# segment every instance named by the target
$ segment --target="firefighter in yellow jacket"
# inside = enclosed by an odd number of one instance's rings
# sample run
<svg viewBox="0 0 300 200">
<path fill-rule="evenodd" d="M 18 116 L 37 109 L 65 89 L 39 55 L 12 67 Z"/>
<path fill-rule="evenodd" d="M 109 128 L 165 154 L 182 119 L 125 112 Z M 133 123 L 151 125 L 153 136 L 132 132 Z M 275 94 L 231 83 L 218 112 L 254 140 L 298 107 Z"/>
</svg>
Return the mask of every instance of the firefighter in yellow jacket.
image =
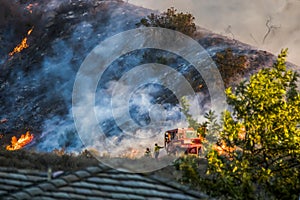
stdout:
<svg viewBox="0 0 300 200">
<path fill-rule="evenodd" d="M 145 157 L 151 157 L 151 152 L 149 148 L 146 148 L 146 150 L 144 154 Z"/>
<path fill-rule="evenodd" d="M 155 144 L 154 151 L 154 155 L 155 159 L 158 159 L 160 149 L 165 147 L 158 146 L 156 142 Z"/>
</svg>

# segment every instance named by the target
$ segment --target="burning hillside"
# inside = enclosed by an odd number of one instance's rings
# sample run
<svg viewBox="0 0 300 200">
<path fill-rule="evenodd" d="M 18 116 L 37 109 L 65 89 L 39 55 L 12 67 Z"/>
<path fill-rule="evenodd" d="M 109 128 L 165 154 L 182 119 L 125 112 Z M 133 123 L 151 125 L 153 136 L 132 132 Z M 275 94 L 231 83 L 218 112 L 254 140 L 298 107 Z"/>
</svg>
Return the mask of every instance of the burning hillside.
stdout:
<svg viewBox="0 0 300 200">
<path fill-rule="evenodd" d="M 20 44 L 17 45 L 9 54 L 9 56 L 13 56 L 15 53 L 19 53 L 24 49 L 28 48 L 30 46 L 27 44 L 27 40 L 28 38 L 26 37 L 24 38 L 23 39 Z M 33 28 L 32 28 L 27 32 L 27 36 L 29 36 L 33 30 Z"/>
<path fill-rule="evenodd" d="M 33 140 L 33 135 L 29 133 L 22 136 L 25 131 L 34 132 L 35 148 L 41 151 L 51 151 L 55 149 L 65 148 L 69 150 L 80 150 L 83 146 L 76 132 L 72 114 L 72 92 L 76 75 L 81 64 L 92 49 L 102 41 L 118 33 L 136 28 L 138 22 L 153 11 L 131 5 L 125 2 L 117 0 L 107 1 L 92 0 L 80 1 L 37 1 L 32 0 L 16 2 L 2 0 L 5 10 L 10 10 L 9 14 L 0 15 L 0 45 L 3 49 L 0 53 L 0 92 L 1 118 L 9 119 L 6 123 L 0 124 L 0 132 L 3 136 L 0 143 L 6 146 L 15 135 L 7 149 L 12 150 L 21 148 Z M 122 135 L 122 131 L 113 118 L 114 114 L 110 111 L 109 93 L 117 87 L 117 93 L 120 100 L 127 92 L 132 94 L 129 100 L 129 112 L 132 119 L 139 127 L 144 127 L 150 124 L 153 119 L 158 121 L 164 119 L 170 122 L 175 122 L 182 117 L 179 106 L 179 99 L 168 89 L 155 84 L 145 84 L 133 92 L 129 86 L 115 84 L 120 78 L 133 67 L 143 64 L 157 62 L 161 64 L 166 64 L 181 72 L 190 83 L 194 90 L 198 92 L 198 97 L 204 112 L 210 100 L 206 84 L 199 74 L 195 73 L 184 58 L 163 51 L 150 49 L 144 49 L 123 55 L 112 63 L 99 82 L 99 87 L 96 93 L 96 114 L 100 120 L 98 124 L 105 133 L 105 137 L 99 136 L 92 137 L 93 141 L 110 140 L 114 144 L 132 150 L 132 137 L 138 136 L 143 137 L 147 136 L 151 137 L 151 142 L 140 144 L 134 144 L 139 151 L 143 153 L 144 147 L 163 137 L 156 134 L 165 131 L 154 127 L 146 132 L 138 131 L 131 135 Z M 255 70 L 260 66 L 270 64 L 274 59 L 273 55 L 263 51 L 259 51 L 247 45 L 210 32 L 199 27 L 195 39 L 205 48 L 212 58 L 217 59 L 219 53 L 223 53 L 230 48 L 234 56 L 245 56 L 244 68 L 240 74 L 229 78 L 233 82 Z M 124 149 L 119 149 L 109 153 L 122 156 Z M 83 118 L 84 123 L 91 129 L 96 125 Z M 147 74 L 139 73 L 138 75 L 141 79 L 146 78 Z M 97 144 L 98 149 L 105 149 L 102 144 Z M 81 94 L 88 99 L 90 94 Z M 120 112 L 125 108 L 119 107 Z M 132 39 L 131 43 L 138 42 Z M 100 89 L 106 90 L 104 94 Z M 121 123 L 127 124 L 127 120 Z"/>
<path fill-rule="evenodd" d="M 22 134 L 20 138 L 18 139 L 17 140 L 16 136 L 13 136 L 11 140 L 11 145 L 7 145 L 6 148 L 6 150 L 12 151 L 16 150 L 20 150 L 21 149 L 32 142 L 34 138 L 34 135 L 32 134 L 28 131 L 27 130 L 26 134 Z"/>
</svg>

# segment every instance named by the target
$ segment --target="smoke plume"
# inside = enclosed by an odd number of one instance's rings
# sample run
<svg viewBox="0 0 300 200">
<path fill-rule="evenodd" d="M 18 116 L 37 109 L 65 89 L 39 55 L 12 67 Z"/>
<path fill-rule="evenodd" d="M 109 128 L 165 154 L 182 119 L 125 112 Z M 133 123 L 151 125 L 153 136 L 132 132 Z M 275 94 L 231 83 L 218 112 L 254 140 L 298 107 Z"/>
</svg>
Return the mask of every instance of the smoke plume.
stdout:
<svg viewBox="0 0 300 200">
<path fill-rule="evenodd" d="M 298 20 L 300 17 L 300 0 L 256 0 L 249 2 L 250 1 L 230 0 L 216 0 L 212 1 L 200 0 L 188 0 L 184 1 L 178 0 L 167 0 L 163 1 L 149 0 L 129 0 L 130 3 L 161 11 L 165 11 L 168 7 L 175 7 L 180 11 L 192 13 L 195 17 L 197 25 L 208 29 L 216 33 L 220 33 L 231 38 L 250 44 L 258 48 L 270 51 L 275 54 L 278 54 L 282 48 L 289 48 L 289 55 L 288 60 L 300 66 L 300 60 L 299 56 L 300 50 L 300 27 Z"/>
</svg>

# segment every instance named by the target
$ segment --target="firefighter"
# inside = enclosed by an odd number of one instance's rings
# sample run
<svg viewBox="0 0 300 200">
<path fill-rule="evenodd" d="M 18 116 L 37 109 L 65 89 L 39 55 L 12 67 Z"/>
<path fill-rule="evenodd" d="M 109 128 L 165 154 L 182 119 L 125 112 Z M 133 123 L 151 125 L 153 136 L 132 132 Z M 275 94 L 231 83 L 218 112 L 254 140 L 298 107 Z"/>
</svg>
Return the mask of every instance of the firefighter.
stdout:
<svg viewBox="0 0 300 200">
<path fill-rule="evenodd" d="M 159 154 L 159 150 L 162 148 L 163 148 L 165 147 L 158 146 L 156 142 L 155 144 L 154 151 L 154 155 L 155 159 L 158 159 Z"/>
<path fill-rule="evenodd" d="M 151 157 L 151 152 L 149 148 L 146 148 L 146 150 L 144 154 L 145 157 Z"/>
</svg>

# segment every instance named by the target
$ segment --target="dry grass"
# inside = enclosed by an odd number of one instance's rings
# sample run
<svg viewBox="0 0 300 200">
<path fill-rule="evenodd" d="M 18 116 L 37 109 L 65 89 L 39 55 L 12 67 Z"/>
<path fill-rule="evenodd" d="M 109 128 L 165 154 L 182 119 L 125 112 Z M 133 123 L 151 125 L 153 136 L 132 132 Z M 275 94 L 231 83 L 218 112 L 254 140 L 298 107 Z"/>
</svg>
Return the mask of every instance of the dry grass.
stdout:
<svg viewBox="0 0 300 200">
<path fill-rule="evenodd" d="M 97 165 L 100 162 L 88 154 L 84 153 L 77 155 L 69 154 L 63 153 L 65 154 L 58 154 L 53 152 L 51 153 L 40 153 L 29 150 L 25 150 L 9 151 L 2 149 L 0 151 L 0 167 L 7 167 L 23 169 L 33 169 L 46 171 L 50 166 L 54 170 L 74 171 L 80 169 L 90 166 Z"/>
<path fill-rule="evenodd" d="M 173 166 L 173 161 L 177 158 L 172 156 L 163 156 L 157 160 L 153 158 L 141 157 L 142 158 L 121 157 L 97 156 L 97 159 L 92 156 L 90 152 L 86 150 L 81 153 L 77 155 L 69 153 L 66 153 L 63 149 L 57 150 L 57 149 L 52 152 L 37 152 L 32 150 L 24 149 L 13 151 L 8 151 L 4 149 L 0 149 L 0 167 L 9 167 L 22 169 L 26 169 L 47 170 L 49 166 L 54 170 L 74 171 L 76 170 L 85 168 L 89 166 L 97 166 L 100 162 L 106 165 L 119 170 L 134 172 L 139 173 L 146 173 L 159 170 L 164 168 L 168 166 Z"/>
<path fill-rule="evenodd" d="M 177 158 L 170 156 L 166 156 L 162 157 L 157 160 L 153 158 L 142 157 L 140 158 L 135 159 L 125 158 L 102 158 L 101 161 L 109 166 L 119 170 L 128 171 L 138 173 L 146 173 L 159 170 L 168 166 L 169 166 L 173 165 L 173 161 Z"/>
</svg>

